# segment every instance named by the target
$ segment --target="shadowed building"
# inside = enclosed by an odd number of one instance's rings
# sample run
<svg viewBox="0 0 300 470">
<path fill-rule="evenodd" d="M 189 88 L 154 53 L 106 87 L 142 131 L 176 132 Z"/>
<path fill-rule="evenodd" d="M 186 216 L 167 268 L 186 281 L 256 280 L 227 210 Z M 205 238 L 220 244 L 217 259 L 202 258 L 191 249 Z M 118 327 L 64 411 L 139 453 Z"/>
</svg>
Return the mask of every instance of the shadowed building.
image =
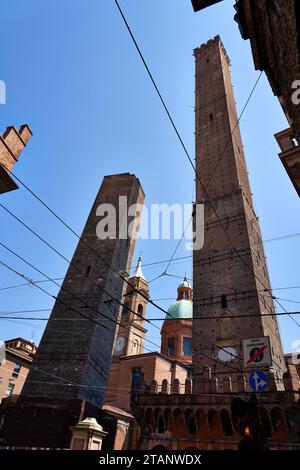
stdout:
<svg viewBox="0 0 300 470">
<path fill-rule="evenodd" d="M 234 17 L 238 23 L 242 37 L 250 40 L 251 47 L 255 68 L 265 72 L 273 92 L 277 96 L 291 128 L 278 132 L 275 136 L 281 149 L 280 158 L 296 190 L 300 196 L 300 152 L 299 148 L 300 138 L 300 5 L 298 0 L 278 0 L 274 1 L 264 0 L 257 1 L 247 0 L 237 0 L 235 6 L 237 13 Z"/>
</svg>

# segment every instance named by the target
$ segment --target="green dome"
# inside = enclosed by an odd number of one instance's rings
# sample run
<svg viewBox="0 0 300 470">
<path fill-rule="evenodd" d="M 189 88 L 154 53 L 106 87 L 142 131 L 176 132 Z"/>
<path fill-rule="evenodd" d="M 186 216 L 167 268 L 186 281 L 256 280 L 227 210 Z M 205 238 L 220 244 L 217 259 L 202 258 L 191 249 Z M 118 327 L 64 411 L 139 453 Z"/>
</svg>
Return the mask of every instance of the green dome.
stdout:
<svg viewBox="0 0 300 470">
<path fill-rule="evenodd" d="M 191 300 L 181 299 L 183 300 L 178 300 L 171 305 L 168 310 L 168 314 L 170 314 L 166 316 L 166 319 L 171 319 L 171 317 L 177 319 L 187 319 L 192 318 L 193 312 L 193 304 Z"/>
</svg>

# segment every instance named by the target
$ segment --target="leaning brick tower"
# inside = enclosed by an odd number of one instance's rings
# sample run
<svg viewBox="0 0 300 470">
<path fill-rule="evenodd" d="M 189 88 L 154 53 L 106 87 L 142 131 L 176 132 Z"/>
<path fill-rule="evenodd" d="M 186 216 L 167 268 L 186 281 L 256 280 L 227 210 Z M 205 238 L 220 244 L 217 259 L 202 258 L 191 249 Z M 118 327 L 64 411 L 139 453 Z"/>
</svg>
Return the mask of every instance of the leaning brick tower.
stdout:
<svg viewBox="0 0 300 470">
<path fill-rule="evenodd" d="M 130 269 L 135 243 L 135 238 L 126 237 L 129 225 L 134 219 L 122 210 L 119 197 L 126 198 L 128 208 L 134 204 L 138 212 L 138 204 L 142 206 L 144 201 L 144 194 L 138 179 L 133 174 L 125 173 L 105 177 L 100 188 L 81 236 L 40 343 L 33 367 L 29 374 L 22 391 L 22 397 L 40 398 L 61 400 L 80 399 L 85 400 L 97 407 L 101 407 L 108 379 L 114 341 L 118 328 L 116 323 L 120 316 L 120 304 L 123 300 L 124 283 L 116 273 L 127 273 Z M 101 219 L 99 209 L 104 204 L 102 212 L 112 207 L 116 216 L 116 238 L 99 239 L 97 235 L 97 226 Z M 124 238 L 120 236 L 122 230 Z"/>
<path fill-rule="evenodd" d="M 205 240 L 203 249 L 194 252 L 194 285 L 193 358 L 194 380 L 199 391 L 207 376 L 215 377 L 221 389 L 223 381 L 230 379 L 232 383 L 232 390 L 237 392 L 239 380 L 245 380 L 248 374 L 243 372 L 243 339 L 268 336 L 270 340 L 272 360 L 272 366 L 265 369 L 271 376 L 274 388 L 280 391 L 283 387 L 282 375 L 285 370 L 285 366 L 279 332 L 270 288 L 270 284 L 258 219 L 254 210 L 239 127 L 230 74 L 230 62 L 219 35 L 194 51 L 196 62 L 196 168 L 203 187 L 197 177 L 196 190 L 196 203 L 205 205 Z"/>
</svg>

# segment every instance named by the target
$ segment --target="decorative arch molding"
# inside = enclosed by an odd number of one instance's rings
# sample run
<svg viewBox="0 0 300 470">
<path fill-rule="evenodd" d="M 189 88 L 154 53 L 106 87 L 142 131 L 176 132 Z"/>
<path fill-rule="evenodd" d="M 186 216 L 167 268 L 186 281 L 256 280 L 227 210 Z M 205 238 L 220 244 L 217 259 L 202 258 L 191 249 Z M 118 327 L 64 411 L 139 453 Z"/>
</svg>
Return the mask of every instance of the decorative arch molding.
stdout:
<svg viewBox="0 0 300 470">
<path fill-rule="evenodd" d="M 219 312 L 219 315 L 217 319 L 217 335 L 219 340 L 225 340 L 234 339 L 236 336 L 236 330 L 234 316 L 232 312 L 227 309 Z"/>
</svg>

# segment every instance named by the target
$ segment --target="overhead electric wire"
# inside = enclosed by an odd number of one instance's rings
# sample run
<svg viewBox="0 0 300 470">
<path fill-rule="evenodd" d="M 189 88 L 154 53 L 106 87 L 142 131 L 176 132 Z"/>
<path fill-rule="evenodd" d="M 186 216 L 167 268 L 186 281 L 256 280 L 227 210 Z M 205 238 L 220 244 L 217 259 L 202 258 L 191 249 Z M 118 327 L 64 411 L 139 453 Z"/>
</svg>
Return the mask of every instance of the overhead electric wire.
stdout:
<svg viewBox="0 0 300 470">
<path fill-rule="evenodd" d="M 207 200 L 210 204 L 220 225 L 221 226 L 228 241 L 239 258 L 255 277 L 260 284 L 265 288 L 264 284 L 249 265 L 244 260 L 242 256 L 237 251 L 219 217 L 218 213 L 207 192 L 207 186 L 204 186 L 190 155 L 184 143 L 173 119 L 163 98 L 151 72 L 141 51 L 134 36 L 122 10 L 117 0 L 114 1 L 116 5 L 132 40 L 153 85 L 156 91 L 171 124 L 175 132 L 187 158 L 195 173 L 197 180 L 198 180 Z M 233 130 L 231 133 L 230 140 L 238 125 L 245 110 L 248 105 L 260 78 L 263 72 L 261 72 L 252 89 L 250 94 Z M 300 324 L 290 315 L 289 315 L 293 322 L 300 328 Z M 276 300 L 283 310 L 285 309 L 278 300 Z M 212 172 L 209 182 L 211 181 L 213 174 Z M 219 160 L 222 158 L 222 153 Z M 272 294 L 270 294 L 271 298 Z"/>
<path fill-rule="evenodd" d="M 95 283 L 98 288 L 108 295 L 111 299 L 116 301 L 120 305 L 124 308 L 124 304 L 114 297 L 104 289 L 102 288 L 96 283 L 89 278 L 87 274 L 79 269 L 73 262 L 69 260 L 34 230 L 30 227 L 18 217 L 11 211 L 2 204 L 0 205 L 6 212 L 34 235 L 47 246 L 59 256 L 65 260 L 69 264 L 86 277 L 92 282 Z M 90 250 L 94 252 L 97 257 L 110 269 L 128 285 L 134 291 L 138 293 L 142 297 L 158 309 L 164 313 L 168 316 L 172 318 L 172 316 L 169 312 L 158 305 L 146 296 L 143 292 L 138 289 L 133 285 L 123 276 L 113 268 L 93 249 L 78 235 L 76 235 L 79 239 L 85 243 Z M 50 280 L 59 287 L 62 287 L 55 281 L 51 280 L 51 278 L 40 271 L 32 265 L 32 267 L 43 275 L 49 280 Z M 21 257 L 3 244 L 1 242 L 0 244 L 10 251 L 16 256 Z M 128 310 L 132 312 L 135 316 L 142 317 L 138 313 L 129 308 Z M 183 341 L 175 336 L 174 337 L 176 341 L 183 344 Z M 225 351 L 225 348 L 215 345 L 219 349 Z M 150 320 L 145 318 L 145 321 L 151 324 Z M 153 325 L 153 326 L 161 331 L 161 328 L 157 327 L 157 325 Z M 158 344 L 155 346 L 159 348 Z M 25 262 L 30 265 L 28 262 L 24 261 Z"/>
<path fill-rule="evenodd" d="M 262 314 L 259 313 L 257 314 L 234 315 L 234 317 L 227 315 L 222 316 L 222 319 L 231 318 L 229 319 L 236 318 L 245 318 L 277 316 L 298 315 L 300 315 L 300 311 L 294 311 L 290 312 L 281 312 Z M 12 320 L 16 319 L 23 320 L 21 319 L 27 320 L 48 321 L 50 317 L 32 317 L 12 316 L 8 314 L 4 315 L 0 313 L 0 319 L 12 319 Z M 185 321 L 192 321 L 196 319 L 207 320 L 218 320 L 220 317 L 212 316 L 194 316 L 190 318 L 185 318 Z M 150 318 L 149 321 L 163 321 L 167 319 L 164 317 L 160 317 L 156 318 Z M 176 318 L 168 318 L 167 321 L 169 322 L 173 321 L 175 322 L 179 320 Z M 131 320 L 136 322 L 143 321 L 143 319 L 136 318 Z M 61 319 L 56 318 L 51 321 L 65 321 L 65 319 Z M 76 319 L 68 319 L 68 321 L 77 321 Z M 79 318 L 78 321 L 81 321 Z"/>
<path fill-rule="evenodd" d="M 31 263 L 26 260 L 1 242 L 0 241 L 0 245 L 16 257 L 35 270 L 52 282 L 65 291 L 77 300 L 81 302 L 88 308 L 92 310 L 106 319 L 120 326 L 121 323 L 114 319 L 109 317 L 104 313 L 97 310 L 93 307 L 88 304 L 83 300 L 75 295 L 67 289 L 63 288 L 53 280 L 44 273 L 37 268 Z M 83 316 L 87 319 L 92 321 L 97 324 L 101 326 L 105 329 L 109 329 L 108 327 L 103 325 L 103 324 L 96 321 L 90 317 L 83 314 L 80 315 Z M 49 294 L 49 293 L 36 284 L 36 287 L 41 290 L 45 293 Z M 154 345 L 155 347 L 159 347 L 158 345 L 147 339 L 145 340 Z M 1 261 L 0 260 L 0 264 L 5 265 L 5 267 L 10 268 L 6 264 Z M 54 296 L 50 295 L 59 301 L 58 296 Z M 75 310 L 68 306 L 72 310 L 74 310 L 77 314 L 78 312 L 75 308 Z M 19 272 L 18 274 L 24 277 Z M 68 321 L 67 317 L 65 320 Z M 98 287 L 101 289 L 103 288 Z"/>
<path fill-rule="evenodd" d="M 36 284 L 35 287 L 37 288 L 60 303 L 67 307 L 67 309 L 71 310 L 83 317 L 87 320 L 92 322 L 98 325 L 107 330 L 112 330 L 106 326 L 94 319 L 86 315 L 62 301 L 58 297 L 51 294 Z M 13 268 L 7 264 L 0 260 L 0 264 L 12 272 L 13 272 L 24 279 L 28 278 L 27 277 Z M 24 263 L 28 264 L 34 269 L 39 270 L 32 265 L 24 259 L 23 259 L 13 252 L 12 253 L 16 256 L 24 261 Z M 145 342 L 146 341 L 152 344 L 156 347 L 160 347 L 158 345 L 149 340 L 145 338 Z M 114 323 L 117 321 L 106 316 L 105 317 L 106 319 Z M 95 310 L 99 314 L 105 316 L 102 312 Z M 9 317 L 9 320 L 13 320 L 17 318 L 14 317 Z M 68 321 L 71 319 L 66 318 L 60 320 Z M 40 272 L 40 274 L 45 276 L 47 275 Z M 132 340 L 128 339 L 129 342 L 133 342 Z M 88 305 L 88 308 L 94 309 Z M 1 242 L 0 244 L 2 247 L 3 245 Z M 45 319 L 48 321 L 50 318 Z M 35 320 L 38 321 L 37 317 Z M 0 319 L 5 317 L 0 317 Z M 147 350 L 145 346 L 143 347 Z"/>
<path fill-rule="evenodd" d="M 87 277 L 89 277 L 75 265 L 70 261 L 56 249 L 48 242 L 13 213 L 2 204 L 0 206 L 16 220 L 34 235 L 41 241 L 58 255 L 63 258 L 66 262 L 76 268 L 79 272 Z M 93 250 L 98 257 L 107 265 L 126 283 L 135 291 L 149 302 L 168 316 L 172 318 L 168 311 L 167 311 L 155 303 L 132 285 L 127 279 L 122 276 L 116 271 L 109 266 L 108 263 Z M 108 295 L 120 305 L 124 307 L 124 304 L 120 302 L 102 288 L 97 284 L 95 283 L 99 289 L 103 291 Z M 61 287 L 60 285 L 53 281 L 50 277 L 45 275 L 50 282 L 50 280 L 59 287 Z M 221 350 L 226 350 L 219 346 L 214 343 L 211 343 Z M 183 343 L 180 339 L 174 337 L 178 342 Z M 229 352 L 229 354 L 237 358 L 239 357 Z M 140 315 L 132 310 L 131 310 L 136 316 Z M 152 324 L 150 320 L 146 319 L 144 320 Z M 160 328 L 155 325 L 152 325 L 156 328 L 160 330 Z M 89 281 L 93 282 L 90 278 Z M 31 278 L 30 280 L 31 284 L 32 282 Z M 159 348 L 156 344 L 155 346 Z"/>
<path fill-rule="evenodd" d="M 92 251 L 116 274 L 129 286 L 143 297 L 146 298 L 140 291 L 130 284 L 127 279 L 115 270 L 94 250 L 59 216 L 38 196 L 24 183 L 20 179 L 16 177 L 17 180 L 48 210 L 67 228 L 80 240 L 84 242 L 89 248 Z M 185 152 L 188 158 L 196 173 L 196 175 L 199 180 L 201 185 L 203 185 L 197 173 L 190 156 L 179 133 L 171 116 L 157 87 L 149 69 L 148 68 L 146 63 L 143 58 L 136 42 L 132 34 L 124 16 L 121 10 L 117 1 L 115 0 L 116 3 L 131 35 L 140 54 L 146 68 L 157 91 L 159 95 L 166 112 L 169 118 Z M 158 309 L 170 316 L 170 314 L 152 301 L 148 299 L 147 300 Z M 1 164 L 2 165 L 5 169 L 5 165 Z M 12 176 L 16 176 L 12 173 L 11 171 Z"/>
<path fill-rule="evenodd" d="M 50 280 L 59 287 L 63 289 L 61 286 L 54 281 L 47 275 L 34 266 L 34 265 L 26 260 L 1 242 L 0 241 L 0 246 L 1 246 L 18 258 L 45 277 L 50 281 Z M 93 309 L 96 313 L 100 314 L 114 323 L 118 324 L 120 327 L 120 323 L 103 314 L 87 304 L 81 299 L 76 296 L 66 289 L 64 290 L 83 303 L 89 308 Z M 161 308 L 162 307 L 156 306 L 161 310 L 172 318 L 172 317 L 168 312 Z M 34 234 L 36 233 L 31 229 L 19 219 L 17 220 L 27 227 Z M 37 285 L 34 287 L 36 287 L 49 295 L 49 293 Z M 156 344 L 147 339 L 148 342 L 152 344 L 158 348 L 161 348 Z M 173 338 L 177 341 L 183 344 L 183 341 L 176 337 Z M 113 299 L 114 298 L 103 289 L 97 285 L 98 287 L 106 293 Z M 21 274 L 16 271 L 13 271 L 17 274 L 21 275 L 22 278 L 28 278 Z M 225 349 L 217 345 L 215 345 L 218 349 L 226 351 Z M 0 265 L 1 264 L 10 269 L 6 264 L 0 261 Z M 56 249 L 54 249 L 56 253 L 63 257 Z M 140 315 L 132 310 L 132 311 L 136 316 L 140 316 Z M 155 325 L 153 326 L 161 331 L 161 329 Z M 238 356 L 228 353 L 228 354 L 233 356 L 237 358 Z M 46 241 L 47 246 L 51 247 L 51 245 Z M 39 239 L 43 241 L 41 237 L 37 235 Z M 124 307 L 124 305 L 118 301 L 116 301 L 120 304 Z M 152 324 L 150 320 L 146 319 L 150 324 Z M 220 362 L 214 359 L 213 359 L 215 362 Z M 103 328 L 108 328 L 103 325 Z M 55 297 L 50 294 L 53 297 L 57 299 L 57 297 Z M 151 300 L 147 300 L 152 303 Z M 142 294 L 138 291 L 140 295 Z M 83 274 L 86 276 L 86 273 Z M 88 319 L 91 317 L 87 317 Z M 206 338 L 209 342 L 208 338 Z"/>
</svg>

